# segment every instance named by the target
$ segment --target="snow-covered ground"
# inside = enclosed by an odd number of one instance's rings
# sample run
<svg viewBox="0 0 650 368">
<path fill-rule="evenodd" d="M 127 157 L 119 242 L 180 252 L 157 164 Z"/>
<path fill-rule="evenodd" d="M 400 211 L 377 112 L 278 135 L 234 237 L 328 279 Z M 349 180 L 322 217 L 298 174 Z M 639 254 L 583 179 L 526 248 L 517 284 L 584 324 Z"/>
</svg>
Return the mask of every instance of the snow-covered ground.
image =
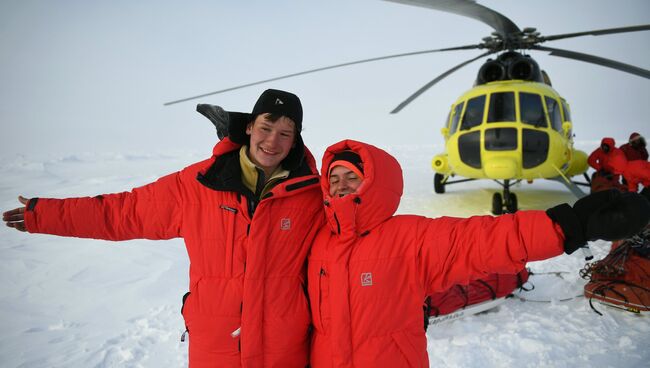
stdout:
<svg viewBox="0 0 650 368">
<path fill-rule="evenodd" d="M 187 364 L 187 343 L 179 342 L 184 326 L 180 313 L 181 297 L 186 292 L 188 260 L 182 240 L 158 241 L 137 240 L 120 243 L 25 234 L 7 228 L 0 230 L 0 367 L 181 367 Z M 603 316 L 594 313 L 581 295 L 584 282 L 577 273 L 584 265 L 584 257 L 579 253 L 529 265 L 536 272 L 563 271 L 562 277 L 545 275 L 531 276 L 535 291 L 521 295 L 537 302 L 509 299 L 495 310 L 432 328 L 428 330 L 430 365 L 436 367 L 642 367 L 650 360 L 650 319 L 599 306 Z M 3 154 L 0 158 L 0 210 L 17 207 L 16 195 L 51 197 L 79 196 L 127 190 L 206 157 L 211 153 L 211 146 L 202 151 L 111 153 L 78 153 L 60 157 Z M 399 212 L 420 214 L 434 217 L 443 215 L 464 216 L 489 214 L 492 193 L 500 188 L 492 182 L 470 182 L 448 187 L 445 195 L 433 194 L 430 158 L 441 149 L 432 145 L 395 145 L 384 148 L 396 156 L 403 166 L 405 177 L 405 192 Z M 540 182 L 515 186 L 521 209 L 543 209 L 562 202 L 573 202 L 574 198 L 558 183 Z M 591 247 L 598 260 L 606 254 L 611 244 L 597 241 Z M 326 146 L 314 146 L 313 151 L 318 161 Z M 585 149 L 595 146 L 595 142 L 584 142 Z"/>
</svg>

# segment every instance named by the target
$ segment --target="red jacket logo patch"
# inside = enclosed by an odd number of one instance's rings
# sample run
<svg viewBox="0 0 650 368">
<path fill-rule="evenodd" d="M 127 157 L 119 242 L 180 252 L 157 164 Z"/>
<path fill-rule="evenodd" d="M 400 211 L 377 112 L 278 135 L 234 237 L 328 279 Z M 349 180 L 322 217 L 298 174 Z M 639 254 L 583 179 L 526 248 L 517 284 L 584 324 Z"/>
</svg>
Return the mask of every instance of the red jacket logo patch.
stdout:
<svg viewBox="0 0 650 368">
<path fill-rule="evenodd" d="M 371 286 L 373 285 L 372 280 L 372 273 L 362 273 L 361 276 L 361 286 Z"/>
<path fill-rule="evenodd" d="M 282 218 L 281 220 L 280 229 L 284 231 L 290 230 L 291 228 L 291 222 L 290 218 Z"/>
</svg>

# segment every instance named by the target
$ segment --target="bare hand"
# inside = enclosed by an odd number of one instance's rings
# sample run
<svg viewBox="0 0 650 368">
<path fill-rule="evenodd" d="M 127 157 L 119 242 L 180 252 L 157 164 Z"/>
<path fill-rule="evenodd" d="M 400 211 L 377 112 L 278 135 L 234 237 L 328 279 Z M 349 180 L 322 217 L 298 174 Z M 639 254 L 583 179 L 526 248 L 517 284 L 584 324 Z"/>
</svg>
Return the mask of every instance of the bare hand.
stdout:
<svg viewBox="0 0 650 368">
<path fill-rule="evenodd" d="M 24 206 L 3 213 L 3 219 L 8 227 L 11 227 L 23 232 L 27 231 L 26 230 L 24 220 L 24 214 L 26 206 L 30 199 L 19 196 L 18 199 Z"/>
</svg>

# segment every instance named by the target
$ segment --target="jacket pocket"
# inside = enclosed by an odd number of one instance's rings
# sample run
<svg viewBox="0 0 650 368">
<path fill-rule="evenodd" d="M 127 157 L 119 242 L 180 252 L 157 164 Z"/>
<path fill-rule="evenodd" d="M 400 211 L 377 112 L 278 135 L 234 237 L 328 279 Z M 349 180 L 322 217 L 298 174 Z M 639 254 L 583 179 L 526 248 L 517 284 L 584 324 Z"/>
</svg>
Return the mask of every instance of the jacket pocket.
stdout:
<svg viewBox="0 0 650 368">
<path fill-rule="evenodd" d="M 422 331 L 416 337 L 414 334 L 403 331 L 391 333 L 391 335 L 394 341 L 408 363 L 408 367 L 423 367 L 423 355 L 426 350 L 426 337 L 425 339 L 425 343 L 423 347 L 417 346 L 416 341 L 419 338 L 424 338 Z"/>
</svg>

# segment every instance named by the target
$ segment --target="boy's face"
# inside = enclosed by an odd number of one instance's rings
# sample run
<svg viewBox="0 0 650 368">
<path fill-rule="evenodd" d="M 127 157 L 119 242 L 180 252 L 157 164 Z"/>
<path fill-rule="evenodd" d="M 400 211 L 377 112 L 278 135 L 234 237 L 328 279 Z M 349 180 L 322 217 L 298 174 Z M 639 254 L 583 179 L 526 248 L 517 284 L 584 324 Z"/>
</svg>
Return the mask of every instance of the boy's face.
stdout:
<svg viewBox="0 0 650 368">
<path fill-rule="evenodd" d="M 363 181 L 355 172 L 344 166 L 336 166 L 330 171 L 329 184 L 329 194 L 333 197 L 335 196 L 342 197 L 348 194 L 356 192 L 357 189 Z"/>
<path fill-rule="evenodd" d="M 295 142 L 295 123 L 284 115 L 274 122 L 267 119 L 269 114 L 259 114 L 252 123 L 249 123 L 246 129 L 246 134 L 250 135 L 249 157 L 254 164 L 265 171 L 267 177 L 275 170 L 288 155 Z"/>
</svg>

